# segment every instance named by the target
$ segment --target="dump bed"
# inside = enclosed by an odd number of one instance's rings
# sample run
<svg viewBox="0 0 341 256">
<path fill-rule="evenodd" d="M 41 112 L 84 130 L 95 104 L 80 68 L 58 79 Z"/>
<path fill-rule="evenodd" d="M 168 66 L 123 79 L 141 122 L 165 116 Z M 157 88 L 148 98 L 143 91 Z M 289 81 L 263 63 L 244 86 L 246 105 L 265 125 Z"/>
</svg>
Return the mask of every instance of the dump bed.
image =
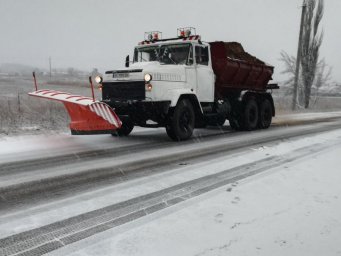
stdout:
<svg viewBox="0 0 341 256">
<path fill-rule="evenodd" d="M 257 91 L 265 91 L 270 80 L 272 80 L 272 76 L 274 68 L 265 64 L 264 62 L 244 51 L 244 50 L 241 44 L 236 42 L 211 42 L 210 44 L 211 48 L 212 64 L 216 78 L 215 91 L 221 95 L 225 95 L 232 91 L 252 90 Z"/>
</svg>

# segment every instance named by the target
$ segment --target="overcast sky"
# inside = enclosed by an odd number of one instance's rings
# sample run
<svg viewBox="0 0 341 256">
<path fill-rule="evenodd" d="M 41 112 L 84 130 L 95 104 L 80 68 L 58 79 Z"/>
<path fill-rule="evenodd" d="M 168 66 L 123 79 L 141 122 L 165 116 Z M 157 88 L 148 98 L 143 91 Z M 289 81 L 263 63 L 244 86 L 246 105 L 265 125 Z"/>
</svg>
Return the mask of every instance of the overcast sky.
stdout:
<svg viewBox="0 0 341 256">
<path fill-rule="evenodd" d="M 0 29 L 1 33 L 0 48 L 0 63 L 19 63 L 48 68 L 48 59 L 51 55 L 53 67 L 74 67 L 87 70 L 98 67 L 101 71 L 123 67 L 126 54 L 132 54 L 134 46 L 143 39 L 145 31 L 158 30 L 163 31 L 163 37 L 172 37 L 176 35 L 176 28 L 186 26 L 194 26 L 204 41 L 213 41 L 220 40 L 241 42 L 247 51 L 276 67 L 275 79 L 280 80 L 284 79 L 279 74 L 282 68 L 279 61 L 280 51 L 284 50 L 291 54 L 296 56 L 297 48 L 300 16 L 302 0 L 149 0 L 0 0 Z M 341 0 L 325 0 L 326 7 L 323 25 L 325 36 L 321 53 L 329 65 L 333 66 L 333 79 L 341 82 L 341 52 L 340 48 L 341 44 Z"/>
</svg>

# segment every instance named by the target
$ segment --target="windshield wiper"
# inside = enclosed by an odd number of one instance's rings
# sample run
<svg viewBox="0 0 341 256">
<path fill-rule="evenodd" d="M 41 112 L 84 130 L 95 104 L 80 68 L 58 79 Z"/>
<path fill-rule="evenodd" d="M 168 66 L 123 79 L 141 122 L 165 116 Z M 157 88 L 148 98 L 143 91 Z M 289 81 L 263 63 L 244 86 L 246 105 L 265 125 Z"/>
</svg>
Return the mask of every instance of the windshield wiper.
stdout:
<svg viewBox="0 0 341 256">
<path fill-rule="evenodd" d="M 169 55 L 168 57 L 173 63 L 177 65 L 179 63 L 176 63 Z"/>
</svg>

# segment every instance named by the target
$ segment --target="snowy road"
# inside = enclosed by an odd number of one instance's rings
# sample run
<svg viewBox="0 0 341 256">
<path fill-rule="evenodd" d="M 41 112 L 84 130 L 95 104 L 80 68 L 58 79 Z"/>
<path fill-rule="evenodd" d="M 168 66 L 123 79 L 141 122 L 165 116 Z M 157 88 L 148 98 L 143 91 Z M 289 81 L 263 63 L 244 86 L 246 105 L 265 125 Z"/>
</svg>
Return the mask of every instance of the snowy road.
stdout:
<svg viewBox="0 0 341 256">
<path fill-rule="evenodd" d="M 310 157 L 341 148 L 341 112 L 280 116 L 269 130 L 252 132 L 232 132 L 227 125 L 222 129 L 205 129 L 197 131 L 192 141 L 181 143 L 170 142 L 163 129 L 138 129 L 128 138 L 112 138 L 108 136 L 98 136 L 72 137 L 68 135 L 38 136 L 4 139 L 0 143 L 0 255 L 40 255 L 48 252 L 58 255 L 66 255 L 72 253 L 76 255 L 210 255 L 220 255 L 209 251 L 205 252 L 205 248 L 195 250 L 189 246 L 178 246 L 185 249 L 174 254 L 162 252 L 180 243 L 175 239 L 160 247 L 150 241 L 148 246 L 141 244 L 141 251 L 133 245 L 135 236 L 128 236 L 134 229 L 141 230 L 154 223 L 153 219 L 162 226 L 167 225 L 167 215 L 180 213 L 196 207 L 201 197 L 210 202 L 209 195 L 217 191 L 231 192 L 238 182 L 250 179 L 262 180 L 264 175 L 278 175 L 276 169 L 293 167 L 299 162 L 308 161 Z M 112 249 L 111 244 L 120 243 L 123 235 L 119 232 L 126 233 L 124 251 L 120 245 Z M 216 203 L 220 196 L 212 196 L 212 201 Z M 181 227 L 177 230 L 168 231 L 173 235 L 180 231 Z M 197 212 L 193 211 L 194 220 L 198 221 Z M 168 225 L 180 226 L 178 222 L 170 222 Z M 92 246 L 86 246 L 87 241 L 91 241 Z M 102 242 L 105 233 L 107 242 Z M 139 239 L 143 239 L 143 235 L 138 233 Z M 154 229 L 155 234 L 162 231 Z M 255 196 L 254 200 L 263 200 Z M 224 222 L 217 217 L 219 223 Z"/>
</svg>

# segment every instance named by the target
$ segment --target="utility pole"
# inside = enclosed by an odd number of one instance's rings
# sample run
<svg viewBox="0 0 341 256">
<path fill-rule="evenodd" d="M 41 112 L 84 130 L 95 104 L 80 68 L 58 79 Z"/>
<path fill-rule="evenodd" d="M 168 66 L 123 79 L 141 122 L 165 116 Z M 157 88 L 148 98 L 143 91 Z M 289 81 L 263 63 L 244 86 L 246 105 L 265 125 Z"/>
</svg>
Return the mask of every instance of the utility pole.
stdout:
<svg viewBox="0 0 341 256">
<path fill-rule="evenodd" d="M 292 106 L 292 110 L 294 110 L 296 109 L 296 105 L 298 101 L 298 84 L 300 69 L 301 56 L 302 48 L 302 43 L 303 31 L 305 15 L 307 4 L 307 0 L 303 0 L 302 11 L 301 18 L 300 31 L 299 38 L 297 55 L 296 62 L 295 78 L 294 83 L 294 88 Z"/>
<path fill-rule="evenodd" d="M 52 76 L 52 64 L 51 57 L 49 57 L 49 62 L 50 76 L 50 80 Z"/>
</svg>

